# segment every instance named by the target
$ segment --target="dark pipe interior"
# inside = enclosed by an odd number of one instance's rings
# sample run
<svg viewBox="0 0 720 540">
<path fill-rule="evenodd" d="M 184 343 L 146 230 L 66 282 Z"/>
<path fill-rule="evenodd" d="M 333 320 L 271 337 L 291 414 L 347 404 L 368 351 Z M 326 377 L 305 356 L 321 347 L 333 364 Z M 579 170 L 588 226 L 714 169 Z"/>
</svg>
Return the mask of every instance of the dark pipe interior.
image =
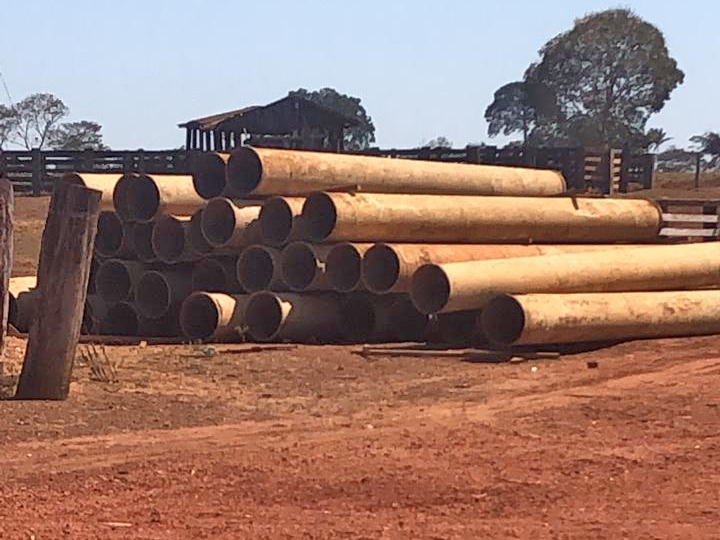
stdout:
<svg viewBox="0 0 720 540">
<path fill-rule="evenodd" d="M 133 246 L 138 259 L 144 262 L 149 262 L 153 261 L 157 258 L 152 243 L 152 235 L 155 222 L 148 222 L 146 223 L 136 223 L 132 225 Z"/>
<path fill-rule="evenodd" d="M 157 187 L 152 179 L 147 176 L 143 175 L 139 177 L 133 182 L 129 191 L 129 198 L 130 210 L 132 218 L 139 221 L 148 221 L 154 218 L 158 211 L 160 203 L 160 195 Z"/>
<path fill-rule="evenodd" d="M 117 253 L 122 245 L 124 233 L 122 222 L 120 218 L 115 212 L 108 211 L 104 211 L 100 213 L 98 220 L 97 231 L 95 243 L 95 247 L 98 253 L 105 256 L 111 256 Z"/>
<path fill-rule="evenodd" d="M 246 320 L 250 334 L 256 339 L 260 341 L 267 341 L 273 339 L 280 330 L 282 323 L 282 308 L 277 298 L 272 294 L 261 293 L 253 295 L 248 303 L 246 310 Z"/>
<path fill-rule="evenodd" d="M 397 255 L 389 246 L 379 244 L 370 248 L 363 257 L 362 266 L 363 280 L 369 291 L 379 293 L 389 292 L 398 281 L 400 264 Z"/>
<path fill-rule="evenodd" d="M 244 289 L 249 292 L 254 292 L 270 288 L 274 272 L 274 262 L 271 254 L 261 247 L 255 246 L 251 246 L 243 251 L 240 257 L 237 268 L 237 274 L 238 280 Z"/>
<path fill-rule="evenodd" d="M 208 203 L 202 213 L 202 233 L 206 240 L 212 245 L 218 247 L 222 246 L 228 242 L 232 237 L 236 224 L 235 215 L 230 201 L 223 199 L 214 199 Z"/>
<path fill-rule="evenodd" d="M 193 250 L 198 253 L 203 254 L 210 253 L 213 249 L 212 245 L 207 240 L 204 236 L 202 230 L 202 217 L 203 209 L 200 209 L 193 214 L 190 223 L 189 239 Z"/>
<path fill-rule="evenodd" d="M 327 239 L 333 231 L 337 218 L 337 212 L 333 201 L 327 194 L 321 193 L 316 193 L 309 196 L 305 201 L 302 212 L 304 231 L 310 239 L 316 242 L 321 242 Z"/>
<path fill-rule="evenodd" d="M 203 153 L 195 156 L 193 159 L 192 169 L 193 173 L 193 183 L 196 191 L 203 199 L 211 199 L 221 195 L 225 188 L 226 184 L 225 163 L 221 157 L 214 153 Z"/>
<path fill-rule="evenodd" d="M 151 242 L 157 258 L 166 263 L 173 263 L 180 260 L 185 250 L 185 235 L 183 223 L 175 219 L 169 218 L 163 218 L 155 223 L 152 234 Z"/>
<path fill-rule="evenodd" d="M 263 172 L 262 163 L 256 152 L 250 147 L 236 149 L 229 158 L 227 166 L 227 183 L 233 193 L 240 196 L 247 195 L 257 188 L 261 181 Z"/>
<path fill-rule="evenodd" d="M 138 321 L 138 317 L 132 305 L 126 302 L 121 302 L 109 308 L 100 325 L 100 333 L 109 335 L 132 336 L 138 335 L 139 326 Z"/>
<path fill-rule="evenodd" d="M 185 336 L 193 340 L 210 338 L 215 332 L 219 322 L 219 314 L 216 305 L 207 295 L 201 294 L 194 294 L 186 299 L 182 306 L 180 317 L 180 322 L 181 328 Z"/>
<path fill-rule="evenodd" d="M 411 290 L 411 297 L 414 304 L 420 312 L 427 314 L 439 312 L 448 302 L 450 293 L 450 284 L 445 273 L 438 265 L 428 264 L 419 268 L 412 277 Z"/>
<path fill-rule="evenodd" d="M 291 290 L 298 291 L 302 291 L 308 288 L 312 283 L 320 269 L 318 267 L 318 262 L 312 249 L 309 245 L 302 243 L 294 243 L 286 247 L 283 251 L 281 259 L 281 268 L 283 280 Z"/>
<path fill-rule="evenodd" d="M 481 318 L 481 327 L 483 332 L 487 339 L 493 343 L 501 345 L 510 345 L 516 341 L 521 337 L 525 324 L 525 314 L 521 304 L 513 297 L 509 295 L 500 295 L 491 300 L 484 309 Z"/>
<path fill-rule="evenodd" d="M 136 294 L 136 303 L 139 313 L 144 316 L 150 318 L 159 318 L 168 312 L 171 302 L 171 293 L 169 285 L 166 279 L 161 273 L 154 271 L 144 273 L 138 282 Z"/>
<path fill-rule="evenodd" d="M 269 244 L 279 246 L 286 243 L 291 233 L 293 222 L 293 216 L 292 211 L 286 201 L 281 198 L 274 198 L 265 202 L 260 210 L 259 219 L 261 233 L 264 241 Z"/>
<path fill-rule="evenodd" d="M 132 296 L 132 281 L 130 273 L 125 265 L 121 261 L 111 260 L 102 264 L 97 273 L 95 281 L 96 290 L 103 300 L 110 303 L 119 302 L 127 299 Z"/>
<path fill-rule="evenodd" d="M 350 244 L 340 244 L 333 248 L 328 255 L 326 263 L 326 272 L 329 280 L 335 290 L 342 292 L 349 292 L 356 288 L 359 283 L 361 278 L 362 258 L 357 248 Z"/>
</svg>

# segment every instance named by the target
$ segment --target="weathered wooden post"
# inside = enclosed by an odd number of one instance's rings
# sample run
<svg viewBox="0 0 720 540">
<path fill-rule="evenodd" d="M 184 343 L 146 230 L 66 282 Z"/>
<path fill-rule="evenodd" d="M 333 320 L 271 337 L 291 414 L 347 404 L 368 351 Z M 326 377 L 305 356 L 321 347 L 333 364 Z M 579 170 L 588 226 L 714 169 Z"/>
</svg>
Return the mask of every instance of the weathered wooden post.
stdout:
<svg viewBox="0 0 720 540">
<path fill-rule="evenodd" d="M 15 399 L 39 399 L 60 400 L 67 399 L 75 351 L 80 333 L 100 206 L 101 192 L 59 181 L 55 186 L 42 239 L 38 273 L 38 297 L 35 320 L 31 324 L 25 358 Z"/>
<path fill-rule="evenodd" d="M 33 148 L 31 151 L 32 164 L 31 183 L 33 195 L 37 196 L 41 195 L 45 167 L 44 160 L 44 156 L 42 152 L 39 148 Z"/>
<path fill-rule="evenodd" d="M 9 281 L 13 263 L 13 242 L 14 224 L 13 220 L 14 198 L 12 184 L 8 179 L 0 178 L 0 296 L 2 302 L 0 314 L 0 365 L 4 349 L 4 343 L 9 314 Z"/>
<path fill-rule="evenodd" d="M 696 154 L 696 162 L 694 182 L 694 188 L 696 189 L 700 188 L 700 178 L 702 166 L 702 153 L 698 152 Z"/>
</svg>

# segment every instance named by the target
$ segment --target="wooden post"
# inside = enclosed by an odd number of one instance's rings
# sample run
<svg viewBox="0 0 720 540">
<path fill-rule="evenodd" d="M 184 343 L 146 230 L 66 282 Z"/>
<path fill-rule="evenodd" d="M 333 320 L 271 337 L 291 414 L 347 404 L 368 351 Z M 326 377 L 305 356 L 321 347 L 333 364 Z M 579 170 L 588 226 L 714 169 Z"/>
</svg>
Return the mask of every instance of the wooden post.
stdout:
<svg viewBox="0 0 720 540">
<path fill-rule="evenodd" d="M 24 362 L 15 399 L 34 399 L 65 400 L 68 395 L 74 356 L 80 333 L 100 206 L 101 192 L 59 181 L 55 186 L 42 239 L 37 281 L 39 296 L 37 302 L 35 319 L 31 324 Z"/>
<path fill-rule="evenodd" d="M 702 161 L 702 155 L 700 152 L 696 153 L 696 165 L 694 182 L 694 186 L 696 189 L 700 187 L 700 177 Z"/>
<path fill-rule="evenodd" d="M 32 172 L 31 181 L 33 196 L 39 196 L 42 192 L 42 184 L 44 169 L 44 161 L 42 151 L 38 148 L 31 149 L 32 167 Z"/>
<path fill-rule="evenodd" d="M 9 281 L 13 264 L 13 244 L 14 224 L 13 220 L 14 202 L 14 197 L 12 185 L 8 179 L 0 178 L 0 293 L 2 300 L 2 309 L 0 313 L 0 364 L 4 351 L 4 343 L 9 313 Z"/>
</svg>

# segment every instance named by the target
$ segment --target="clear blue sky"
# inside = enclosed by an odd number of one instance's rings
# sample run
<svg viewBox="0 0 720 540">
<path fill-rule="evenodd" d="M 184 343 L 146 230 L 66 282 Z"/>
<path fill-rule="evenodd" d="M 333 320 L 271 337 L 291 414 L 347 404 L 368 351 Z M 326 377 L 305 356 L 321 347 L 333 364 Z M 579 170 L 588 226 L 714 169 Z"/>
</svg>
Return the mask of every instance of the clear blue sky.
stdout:
<svg viewBox="0 0 720 540">
<path fill-rule="evenodd" d="M 32 92 L 54 92 L 70 106 L 73 119 L 92 119 L 104 125 L 105 140 L 114 148 L 169 148 L 184 144 L 184 133 L 175 125 L 183 120 L 249 105 L 267 103 L 298 87 L 313 89 L 328 86 L 359 97 L 374 120 L 379 146 L 408 147 L 444 134 L 458 146 L 488 139 L 483 113 L 497 87 L 520 77 L 546 40 L 571 27 L 574 19 L 585 13 L 619 5 L 595 0 L 510 0 L 500 1 L 442 0 L 326 1 L 312 0 L 200 1 L 178 0 L 74 0 L 70 1 L 4 0 L 0 12 L 0 67 L 15 101 Z M 720 129 L 720 3 L 716 0 L 687 0 L 681 3 L 658 0 L 639 0 L 623 3 L 664 31 L 672 54 L 686 74 L 686 80 L 651 125 L 664 127 L 682 146 L 692 134 Z M 8 100 L 2 90 L 0 100 Z"/>
</svg>

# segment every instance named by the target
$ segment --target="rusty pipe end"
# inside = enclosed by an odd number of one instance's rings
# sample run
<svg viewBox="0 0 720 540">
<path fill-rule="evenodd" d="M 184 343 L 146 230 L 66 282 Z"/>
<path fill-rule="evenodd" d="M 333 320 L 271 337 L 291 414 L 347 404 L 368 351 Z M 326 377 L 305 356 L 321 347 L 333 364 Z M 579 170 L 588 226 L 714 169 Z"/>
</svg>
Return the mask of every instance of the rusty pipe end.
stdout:
<svg viewBox="0 0 720 540">
<path fill-rule="evenodd" d="M 253 338 L 259 341 L 271 341 L 278 336 L 282 328 L 285 317 L 281 298 L 274 294 L 269 292 L 258 292 L 251 295 L 246 308 L 245 315 L 248 331 Z"/>
<path fill-rule="evenodd" d="M 293 225 L 293 211 L 285 198 L 281 197 L 273 197 L 264 202 L 260 211 L 259 218 L 259 223 L 261 234 L 263 241 L 269 245 L 278 247 L 286 244 L 290 237 Z"/>
<path fill-rule="evenodd" d="M 155 223 L 151 222 L 147 222 L 145 223 L 134 223 L 132 226 L 132 241 L 135 252 L 139 260 L 143 262 L 152 262 L 158 260 L 152 244 L 152 236 Z"/>
<path fill-rule="evenodd" d="M 229 273 L 229 266 L 234 274 L 235 268 L 234 260 L 230 259 L 226 261 L 221 259 L 206 258 L 199 261 L 193 265 L 191 278 L 193 291 L 218 292 L 237 292 L 240 288 L 233 275 Z"/>
<path fill-rule="evenodd" d="M 485 337 L 494 345 L 505 346 L 513 345 L 520 338 L 525 327 L 526 319 L 525 312 L 520 302 L 513 295 L 503 294 L 495 297 L 485 306 L 480 316 L 480 328 Z"/>
<path fill-rule="evenodd" d="M 108 309 L 100 324 L 100 333 L 107 335 L 134 336 L 138 335 L 139 331 L 139 320 L 137 312 L 131 303 L 127 302 L 119 302 Z"/>
<path fill-rule="evenodd" d="M 128 190 L 128 197 L 131 219 L 142 222 L 146 222 L 150 221 L 158 214 L 160 207 L 160 193 L 158 187 L 153 179 L 147 175 L 138 175 Z"/>
<path fill-rule="evenodd" d="M 313 282 L 317 276 L 322 270 L 321 266 L 313 250 L 311 245 L 303 242 L 295 242 L 288 245 L 281 253 L 281 274 L 283 280 L 290 290 L 300 292 L 306 290 Z"/>
<path fill-rule="evenodd" d="M 122 246 L 125 233 L 122 221 L 116 212 L 108 211 L 104 211 L 99 214 L 95 244 L 95 248 L 98 254 L 105 257 L 111 257 L 117 254 Z"/>
<path fill-rule="evenodd" d="M 213 247 L 204 236 L 202 230 L 202 215 L 204 208 L 201 208 L 196 211 L 193 214 L 190 221 L 189 238 L 192 249 L 196 252 L 202 254 L 207 254 L 213 251 Z"/>
<path fill-rule="evenodd" d="M 354 245 L 350 243 L 342 243 L 333 247 L 327 255 L 326 266 L 325 270 L 331 285 L 336 291 L 343 292 L 350 292 L 356 289 L 361 282 L 362 268 L 362 255 L 359 249 Z"/>
<path fill-rule="evenodd" d="M 200 153 L 193 156 L 191 168 L 194 188 L 200 197 L 207 200 L 220 196 L 226 188 L 226 161 L 227 157 L 217 153 Z"/>
<path fill-rule="evenodd" d="M 337 209 L 333 200 L 327 193 L 314 193 L 307 197 L 303 207 L 301 216 L 303 220 L 304 232 L 311 241 L 320 243 L 327 240 L 334 230 L 337 219 Z"/>
<path fill-rule="evenodd" d="M 209 244 L 214 247 L 222 247 L 230 241 L 237 225 L 234 206 L 231 200 L 226 198 L 218 197 L 209 201 L 203 210 L 201 217 L 201 227 L 202 235 Z"/>
<path fill-rule="evenodd" d="M 254 292 L 269 289 L 273 281 L 273 277 L 276 273 L 275 264 L 275 260 L 271 252 L 263 246 L 257 245 L 253 245 L 243 250 L 238 260 L 237 267 L 237 278 L 242 288 L 249 292 Z"/>
<path fill-rule="evenodd" d="M 410 293 L 411 299 L 416 308 L 422 313 L 429 314 L 440 312 L 448 303 L 450 295 L 450 282 L 448 277 L 444 270 L 438 265 L 432 264 L 427 264 L 420 267 L 412 276 Z"/>
<path fill-rule="evenodd" d="M 365 253 L 362 263 L 362 280 L 365 286 L 369 291 L 380 294 L 390 292 L 397 283 L 399 278 L 400 268 L 400 261 L 398 255 L 392 247 L 386 244 L 376 244 Z"/>
<path fill-rule="evenodd" d="M 114 188 L 112 197 L 115 210 L 123 220 L 130 221 L 133 219 L 132 212 L 132 203 L 130 197 L 130 193 L 132 186 L 138 177 L 134 174 L 128 173 L 130 174 L 125 174 L 119 179 Z"/>
<path fill-rule="evenodd" d="M 117 260 L 108 260 L 101 264 L 95 277 L 95 288 L 97 293 L 105 302 L 112 303 L 119 302 L 131 298 L 133 293 L 133 280 L 130 269 L 123 261 Z"/>
<path fill-rule="evenodd" d="M 172 295 L 171 286 L 166 276 L 158 271 L 146 271 L 139 279 L 136 289 L 136 307 L 139 314 L 147 318 L 156 319 L 162 317 L 170 310 L 172 302 Z"/>
<path fill-rule="evenodd" d="M 195 340 L 207 339 L 215 333 L 220 323 L 220 312 L 217 303 L 213 300 L 212 296 L 203 292 L 196 292 L 186 298 L 182 305 L 179 318 L 180 326 L 183 333 L 188 339 Z"/>
<path fill-rule="evenodd" d="M 251 194 L 259 185 L 262 179 L 263 173 L 263 169 L 262 162 L 256 151 L 250 147 L 242 147 L 233 151 L 228 160 L 226 169 L 227 185 L 230 191 L 241 196 Z"/>
<path fill-rule="evenodd" d="M 151 239 L 151 243 L 152 249 L 156 257 L 162 262 L 170 264 L 178 262 L 182 257 L 186 251 L 185 231 L 183 222 L 174 217 L 175 216 L 164 216 L 157 220 L 152 228 Z"/>
</svg>

